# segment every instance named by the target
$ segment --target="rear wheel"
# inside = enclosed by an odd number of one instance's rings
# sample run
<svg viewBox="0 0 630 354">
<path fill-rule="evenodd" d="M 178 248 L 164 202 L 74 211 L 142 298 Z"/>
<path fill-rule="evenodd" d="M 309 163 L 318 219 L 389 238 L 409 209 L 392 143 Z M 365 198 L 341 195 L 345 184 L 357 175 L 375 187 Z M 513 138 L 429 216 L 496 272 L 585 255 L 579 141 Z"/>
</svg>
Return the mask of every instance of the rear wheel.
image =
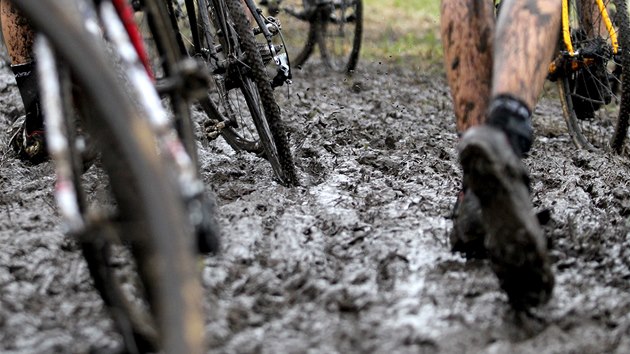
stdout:
<svg viewBox="0 0 630 354">
<path fill-rule="evenodd" d="M 616 6 L 617 12 L 616 21 L 618 29 L 620 45 L 622 49 L 622 55 L 621 64 L 623 69 L 622 73 L 619 116 L 611 145 L 613 150 L 617 153 L 622 153 L 626 148 L 626 144 L 630 115 L 630 19 L 628 15 L 628 11 L 627 0 L 616 0 Z"/>
<path fill-rule="evenodd" d="M 627 49 L 630 32 L 627 9 L 625 0 L 604 1 L 619 40 L 619 49 L 615 52 L 613 42 L 595 2 L 578 0 L 569 2 L 570 26 L 574 55 L 569 54 L 569 48 L 564 47 L 558 58 L 554 62 L 559 73 L 558 83 L 565 119 L 572 139 L 577 146 L 591 150 L 607 150 L 612 147 L 615 151 L 622 151 L 627 130 L 629 85 L 623 83 L 630 79 L 626 72 L 629 62 L 630 53 Z"/>
<path fill-rule="evenodd" d="M 287 51 L 291 59 L 293 65 L 298 68 L 302 66 L 312 54 L 317 43 L 317 28 L 316 24 L 317 14 L 317 8 L 310 5 L 311 1 L 307 0 L 282 0 L 280 5 L 285 12 L 279 14 L 283 27 L 287 29 L 284 34 L 288 46 Z"/>
<path fill-rule="evenodd" d="M 363 24 L 363 4 L 361 0 L 333 0 L 317 5 L 315 1 L 303 0 L 282 0 L 281 5 L 287 16 L 281 16 L 282 25 L 287 29 L 285 36 L 289 47 L 288 51 L 291 56 L 292 62 L 296 67 L 302 66 L 312 54 L 318 45 L 323 64 L 334 71 L 350 73 L 355 69 L 359 59 L 362 38 Z"/>
</svg>

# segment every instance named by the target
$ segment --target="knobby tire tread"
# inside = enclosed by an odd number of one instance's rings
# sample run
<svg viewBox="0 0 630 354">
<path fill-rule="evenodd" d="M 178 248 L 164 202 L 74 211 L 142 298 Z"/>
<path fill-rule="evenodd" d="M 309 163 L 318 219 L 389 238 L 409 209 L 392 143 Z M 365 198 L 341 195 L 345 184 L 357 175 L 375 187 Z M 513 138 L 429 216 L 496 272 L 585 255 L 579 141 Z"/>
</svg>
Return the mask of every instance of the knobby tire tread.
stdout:
<svg viewBox="0 0 630 354">
<path fill-rule="evenodd" d="M 281 119 L 281 112 L 279 107 L 275 100 L 274 94 L 260 54 L 256 45 L 254 34 L 241 4 L 239 0 L 225 0 L 235 25 L 235 29 L 239 37 L 240 44 L 246 56 L 246 63 L 250 68 L 251 72 L 251 76 L 258 89 L 262 102 L 263 108 L 267 122 L 276 146 L 279 157 L 281 170 L 280 180 L 287 185 L 298 185 L 298 180 L 283 123 Z M 260 142 L 265 142 L 262 138 Z M 266 150 L 271 148 L 266 146 Z"/>
<path fill-rule="evenodd" d="M 619 42 L 622 49 L 622 81 L 620 110 L 614 134 L 611 143 L 612 150 L 617 153 L 622 153 L 625 141 L 627 137 L 630 115 L 630 21 L 628 13 L 627 0 L 616 0 L 615 3 L 617 10 L 617 15 L 616 20 L 618 27 L 618 32 Z"/>
</svg>

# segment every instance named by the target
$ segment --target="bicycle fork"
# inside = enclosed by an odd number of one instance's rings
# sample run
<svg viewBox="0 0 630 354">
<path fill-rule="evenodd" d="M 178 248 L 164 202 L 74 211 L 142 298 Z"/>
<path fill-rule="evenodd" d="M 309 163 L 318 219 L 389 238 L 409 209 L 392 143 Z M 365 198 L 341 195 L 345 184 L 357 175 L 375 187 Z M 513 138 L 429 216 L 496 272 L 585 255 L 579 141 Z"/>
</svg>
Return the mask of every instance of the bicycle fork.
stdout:
<svg viewBox="0 0 630 354">
<path fill-rule="evenodd" d="M 562 0 L 562 34 L 564 43 L 570 56 L 575 56 L 576 54 L 573 47 L 570 30 L 569 4 L 569 0 Z M 618 49 L 618 37 L 603 0 L 595 0 L 596 3 L 601 14 L 601 18 L 610 37 L 613 49 L 613 53 L 617 55 Z"/>
<path fill-rule="evenodd" d="M 291 84 L 292 76 L 289 57 L 286 52 L 286 44 L 282 35 L 280 22 L 273 17 L 266 17 L 262 15 L 262 11 L 256 6 L 253 0 L 245 0 L 247 8 L 254 18 L 258 27 L 254 28 L 254 35 L 262 34 L 266 40 L 267 44 L 268 52 L 272 57 L 278 69 L 276 75 L 271 82 L 273 88 L 284 85 L 284 83 Z M 272 42 L 272 38 L 278 35 L 282 43 L 282 46 L 275 46 Z M 282 54 L 279 49 L 283 49 Z M 261 52 L 261 55 L 266 54 Z"/>
<path fill-rule="evenodd" d="M 570 19 L 569 0 L 562 0 L 562 15 L 561 22 L 562 26 L 561 30 L 562 40 L 567 51 L 561 52 L 550 64 L 548 70 L 548 78 L 553 81 L 563 74 L 568 70 L 575 72 L 586 66 L 592 65 L 595 61 L 593 53 L 580 53 L 574 49 L 570 23 Z M 603 0 L 594 0 L 596 3 L 601 16 L 599 17 L 605 26 L 611 42 L 612 55 L 618 54 L 619 50 L 618 34 L 613 25 Z M 581 58 L 581 60 L 572 60 L 576 58 Z"/>
<path fill-rule="evenodd" d="M 199 178 L 196 166 L 184 147 L 170 121 L 152 80 L 138 54 L 138 48 L 133 45 L 116 9 L 110 2 L 103 1 L 98 8 L 105 32 L 117 51 L 122 61 L 125 72 L 138 99 L 157 138 L 157 145 L 161 153 L 173 163 L 178 186 L 188 212 L 191 223 L 199 237 L 219 238 L 215 223 L 206 221 L 209 209 L 203 182 Z M 72 135 L 64 121 L 64 112 L 67 108 L 62 103 L 62 89 L 59 85 L 59 74 L 53 52 L 45 40 L 38 40 L 35 50 L 38 56 L 42 103 L 43 107 L 46 111 L 46 122 L 49 152 L 55 161 L 57 180 L 55 190 L 56 199 L 69 232 L 75 234 L 81 234 L 89 227 L 90 221 L 82 219 L 85 206 L 79 205 L 82 191 L 77 189 L 75 163 L 72 153 L 74 141 L 69 137 Z"/>
<path fill-rule="evenodd" d="M 111 3 L 103 2 L 100 9 L 107 34 L 114 44 L 126 66 L 128 76 L 144 110 L 147 114 L 147 118 L 157 138 L 160 151 L 173 162 L 180 192 L 184 200 L 190 221 L 196 232 L 198 249 L 204 253 L 217 251 L 219 232 L 214 215 L 208 215 L 214 212 L 215 206 L 206 195 L 204 185 L 200 179 L 197 170 L 197 166 L 190 156 L 168 118 L 168 114 L 152 81 L 129 37 L 128 33 Z M 188 71 L 195 71 L 198 67 L 192 62 L 183 62 L 182 67 Z"/>
</svg>

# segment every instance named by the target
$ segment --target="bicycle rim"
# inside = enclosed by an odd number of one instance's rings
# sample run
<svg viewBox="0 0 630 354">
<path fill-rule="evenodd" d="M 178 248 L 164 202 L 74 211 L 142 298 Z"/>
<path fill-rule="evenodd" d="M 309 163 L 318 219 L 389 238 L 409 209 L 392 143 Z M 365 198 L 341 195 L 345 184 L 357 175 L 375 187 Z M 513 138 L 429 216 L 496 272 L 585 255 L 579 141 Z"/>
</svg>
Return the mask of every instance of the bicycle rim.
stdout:
<svg viewBox="0 0 630 354">
<path fill-rule="evenodd" d="M 270 78 L 266 71 L 260 52 L 266 48 L 266 44 L 256 44 L 251 26 L 240 3 L 232 4 L 217 0 L 209 3 L 204 0 L 197 0 L 194 7 L 198 12 L 196 18 L 200 40 L 191 53 L 206 60 L 215 84 L 208 92 L 207 97 L 200 102 L 209 119 L 205 124 L 208 136 L 214 138 L 221 134 L 235 150 L 255 153 L 269 161 L 277 178 L 284 184 L 294 184 L 296 180 L 294 169 L 285 134 L 280 122 L 280 111 L 275 101 L 270 83 Z M 181 36 L 187 36 L 185 32 L 181 31 Z M 238 15 L 234 15 L 234 8 Z M 194 41 L 190 39 L 183 42 Z"/>
<path fill-rule="evenodd" d="M 603 24 L 602 15 L 594 2 L 569 1 L 569 6 L 571 36 L 574 50 L 577 54 L 573 57 L 568 57 L 566 47 L 564 59 L 559 66 L 562 72 L 559 85 L 564 114 L 568 129 L 573 141 L 578 147 L 593 150 L 609 150 L 618 120 L 624 117 L 622 106 L 627 105 L 626 91 L 622 81 L 627 80 L 625 73 L 628 53 L 624 48 L 629 32 L 627 10 L 619 11 L 620 7 L 610 0 L 605 0 L 606 7 L 615 25 L 620 44 L 618 53 L 614 53 L 611 39 L 609 33 Z M 580 6 L 581 2 L 589 5 Z M 626 8 L 624 2 L 621 7 Z"/>
<path fill-rule="evenodd" d="M 214 86 L 208 91 L 207 96 L 201 100 L 201 107 L 208 117 L 207 127 L 211 127 L 221 122 L 229 122 L 227 127 L 221 128 L 221 134 L 229 144 L 237 151 L 246 151 L 264 156 L 264 147 L 260 142 L 253 115 L 258 113 L 261 109 L 259 104 L 251 107 L 257 107 L 253 113 L 250 108 L 250 102 L 260 101 L 258 94 L 254 96 L 253 100 L 246 100 L 246 94 L 250 91 L 244 92 L 240 84 L 242 80 L 235 66 L 226 73 L 224 68 L 218 68 L 218 62 L 227 62 L 232 57 L 243 57 L 238 42 L 219 35 L 216 28 L 220 27 L 223 20 L 232 23 L 230 18 L 225 16 L 227 9 L 214 10 L 224 5 L 219 1 L 213 6 L 204 0 L 186 0 L 186 6 L 179 6 L 177 10 L 178 16 L 174 17 L 171 12 L 171 21 L 176 21 L 178 25 L 177 35 L 181 46 L 191 55 L 206 61 L 209 69 L 214 68 L 212 75 Z M 194 32 L 191 28 L 198 28 Z M 194 11 L 190 11 L 191 6 Z"/>
<path fill-rule="evenodd" d="M 90 100 L 97 115 L 87 123 L 89 130 L 98 140 L 105 168 L 109 176 L 120 219 L 133 222 L 118 225 L 124 230 L 123 235 L 130 236 L 133 243 L 144 246 L 137 255 L 140 274 L 143 279 L 150 305 L 157 316 L 162 347 L 168 352 L 200 353 L 203 322 L 200 315 L 200 287 L 196 279 L 191 248 L 186 243 L 185 232 L 189 229 L 183 213 L 183 206 L 163 164 L 156 153 L 151 132 L 132 103 L 120 88 L 117 76 L 99 42 L 84 32 L 81 21 L 57 1 L 25 0 L 15 4 L 32 22 L 38 30 L 49 38 L 57 52 L 71 68 L 81 87 Z M 72 42 L 66 39 L 72 35 Z M 129 225 L 143 225 L 133 228 Z"/>
<path fill-rule="evenodd" d="M 358 62 L 361 44 L 363 12 L 362 4 L 362 0 L 333 0 L 330 5 L 322 6 L 317 17 L 317 27 L 318 43 L 322 60 L 327 67 L 338 72 L 343 72 L 350 73 L 355 69 Z"/>
</svg>

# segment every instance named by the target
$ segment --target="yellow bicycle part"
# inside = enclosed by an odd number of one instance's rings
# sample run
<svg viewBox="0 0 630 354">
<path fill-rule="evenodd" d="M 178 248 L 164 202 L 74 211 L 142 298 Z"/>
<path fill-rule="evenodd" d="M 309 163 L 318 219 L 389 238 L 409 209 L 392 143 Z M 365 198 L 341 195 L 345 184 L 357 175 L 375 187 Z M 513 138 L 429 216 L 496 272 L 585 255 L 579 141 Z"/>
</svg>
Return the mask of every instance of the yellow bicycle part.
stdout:
<svg viewBox="0 0 630 354">
<path fill-rule="evenodd" d="M 575 56 L 575 53 L 571 39 L 569 15 L 569 0 L 562 0 L 562 29 L 563 41 L 570 56 Z M 603 0 L 595 0 L 598 6 L 599 12 L 609 34 L 614 55 L 618 53 L 618 37 Z"/>
</svg>

